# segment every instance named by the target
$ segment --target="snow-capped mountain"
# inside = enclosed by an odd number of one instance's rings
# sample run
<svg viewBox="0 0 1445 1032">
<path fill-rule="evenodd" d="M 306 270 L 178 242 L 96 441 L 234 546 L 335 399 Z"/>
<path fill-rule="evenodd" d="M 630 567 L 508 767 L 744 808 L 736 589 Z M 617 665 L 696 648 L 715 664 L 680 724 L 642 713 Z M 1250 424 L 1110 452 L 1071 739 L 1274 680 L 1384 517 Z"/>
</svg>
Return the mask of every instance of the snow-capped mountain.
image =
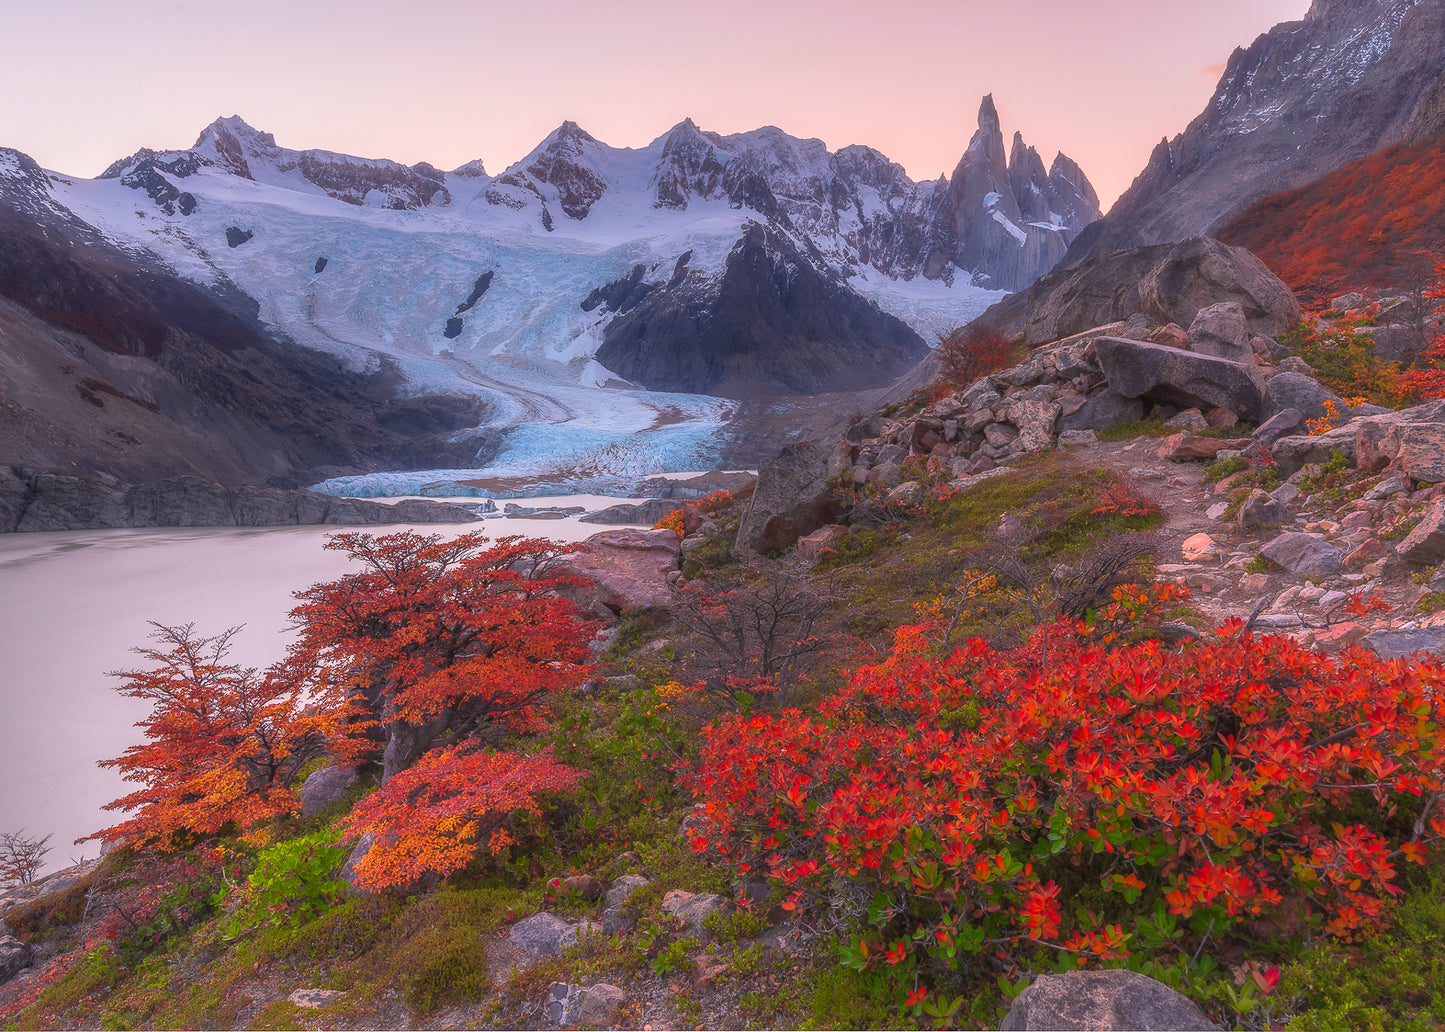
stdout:
<svg viewBox="0 0 1445 1032">
<path fill-rule="evenodd" d="M 724 137 L 684 121 L 644 148 L 613 148 L 567 121 L 524 158 L 494 177 L 477 161 L 452 170 L 285 147 L 237 117 L 218 119 L 184 151 L 139 150 L 92 181 L 44 172 L 15 151 L 0 162 L 0 201 L 43 226 L 58 226 L 225 296 L 253 298 L 257 321 L 279 339 L 336 355 L 358 370 L 395 369 L 402 394 L 466 393 L 481 400 L 489 428 L 506 436 L 487 473 L 575 479 L 592 472 L 622 475 L 702 466 L 717 459 L 718 437 L 740 398 L 856 389 L 890 382 L 926 354 L 925 340 L 980 313 L 1005 289 L 1017 289 L 1047 269 L 1098 210 L 1086 177 L 1062 155 L 1047 175 L 1037 154 L 1017 138 L 1008 161 L 992 99 L 986 97 L 977 133 L 951 179 L 918 184 L 875 149 L 851 146 L 836 152 L 771 128 Z"/>
<path fill-rule="evenodd" d="M 1146 167 L 1105 218 L 1080 235 L 1071 246 L 1065 263 L 1071 266 L 1098 255 L 1123 248 L 1179 240 L 1215 230 L 1264 195 L 1298 187 L 1401 140 L 1445 72 L 1445 0 L 1315 0 L 1303 21 L 1280 24 L 1231 56 L 1208 107 L 1176 138 L 1160 140 Z"/>
</svg>

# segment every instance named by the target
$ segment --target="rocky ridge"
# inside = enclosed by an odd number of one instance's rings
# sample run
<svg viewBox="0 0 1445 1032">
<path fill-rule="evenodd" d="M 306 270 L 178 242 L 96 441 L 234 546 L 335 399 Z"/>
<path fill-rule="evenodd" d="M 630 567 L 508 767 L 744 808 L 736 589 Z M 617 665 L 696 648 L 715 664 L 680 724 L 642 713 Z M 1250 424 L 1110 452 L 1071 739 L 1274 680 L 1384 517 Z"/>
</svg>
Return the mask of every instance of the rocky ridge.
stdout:
<svg viewBox="0 0 1445 1032">
<path fill-rule="evenodd" d="M 1428 122 L 1429 97 L 1445 72 L 1445 4 L 1440 0 L 1316 0 L 1302 21 L 1283 23 L 1232 55 L 1207 107 L 1180 135 L 1159 142 L 1143 171 L 1103 219 L 1076 238 L 1063 262 L 1066 268 L 1108 252 L 1209 233 L 1264 195 L 1300 186 L 1407 137 L 1418 114 Z"/>
</svg>

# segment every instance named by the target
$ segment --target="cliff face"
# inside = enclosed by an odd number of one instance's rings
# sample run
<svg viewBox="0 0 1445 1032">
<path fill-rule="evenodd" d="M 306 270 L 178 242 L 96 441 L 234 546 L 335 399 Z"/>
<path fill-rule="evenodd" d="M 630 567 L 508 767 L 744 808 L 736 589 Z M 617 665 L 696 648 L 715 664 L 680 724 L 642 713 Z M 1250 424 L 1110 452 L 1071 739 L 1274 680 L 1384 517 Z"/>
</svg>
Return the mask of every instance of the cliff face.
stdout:
<svg viewBox="0 0 1445 1032">
<path fill-rule="evenodd" d="M 1174 241 L 1215 230 L 1263 195 L 1299 186 L 1405 138 L 1423 102 L 1445 72 L 1445 0 L 1317 0 L 1302 21 L 1282 24 L 1233 54 L 1207 108 L 1178 136 L 1160 141 L 1144 170 L 1104 218 L 1072 242 L 1064 262 L 1068 268 L 1103 253 L 1141 245 Z"/>
</svg>

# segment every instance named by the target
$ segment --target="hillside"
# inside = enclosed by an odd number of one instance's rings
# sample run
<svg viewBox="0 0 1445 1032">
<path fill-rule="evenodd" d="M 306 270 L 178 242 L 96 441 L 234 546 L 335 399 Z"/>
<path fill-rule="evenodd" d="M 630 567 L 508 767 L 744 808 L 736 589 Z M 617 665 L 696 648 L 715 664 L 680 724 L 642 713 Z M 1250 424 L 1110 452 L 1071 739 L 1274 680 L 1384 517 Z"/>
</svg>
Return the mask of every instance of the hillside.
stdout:
<svg viewBox="0 0 1445 1032">
<path fill-rule="evenodd" d="M 555 567 L 525 542 L 456 565 L 448 545 L 347 539 L 362 573 L 300 596 L 298 650 L 265 684 L 274 692 L 319 663 L 321 692 L 303 714 L 275 695 L 247 769 L 277 778 L 263 795 L 224 779 L 187 780 L 209 764 L 147 754 L 173 773 L 134 803 L 161 807 L 112 831 L 123 844 L 101 862 L 2 894 L 0 1017 L 16 1026 L 651 1027 L 959 1026 L 1057 1028 L 1072 985 L 1088 983 L 1115 1011 L 1090 1027 L 1140 1027 L 1141 1006 L 1168 1005 L 1174 1026 L 1427 1027 L 1445 990 L 1430 959 L 1445 941 L 1438 895 L 1445 753 L 1436 738 L 1445 670 L 1412 650 L 1440 648 L 1445 622 L 1445 441 L 1442 405 L 1348 411 L 1279 340 L 1252 338 L 1239 302 L 1202 309 L 1187 329 L 1139 314 L 1043 345 L 1023 363 L 860 420 L 834 445 L 791 447 L 747 489 L 686 505 L 654 530 L 610 530 Z M 385 751 L 349 736 L 324 701 L 351 677 L 381 716 Z M 571 623 L 554 587 L 609 628 Z M 483 627 L 486 649 L 446 651 Z M 353 777 L 339 757 L 368 758 Z"/>
<path fill-rule="evenodd" d="M 1431 273 L 1431 264 L 1416 252 L 1445 253 L 1445 138 L 1436 137 L 1411 144 L 1396 144 L 1366 158 L 1348 164 L 1302 187 L 1264 197 L 1220 228 L 1219 239 L 1252 251 L 1306 301 L 1318 303 L 1357 288 L 1411 288 Z"/>
</svg>

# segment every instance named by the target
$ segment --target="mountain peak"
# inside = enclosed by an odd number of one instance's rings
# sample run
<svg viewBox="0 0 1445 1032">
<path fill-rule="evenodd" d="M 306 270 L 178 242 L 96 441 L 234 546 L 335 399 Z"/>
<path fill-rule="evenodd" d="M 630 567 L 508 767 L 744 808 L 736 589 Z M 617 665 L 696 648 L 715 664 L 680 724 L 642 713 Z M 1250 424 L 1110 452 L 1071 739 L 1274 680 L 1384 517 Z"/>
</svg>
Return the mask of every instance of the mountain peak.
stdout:
<svg viewBox="0 0 1445 1032">
<path fill-rule="evenodd" d="M 200 147 L 211 137 L 225 135 L 241 139 L 253 140 L 263 146 L 274 147 L 276 143 L 273 134 L 258 130 L 245 121 L 240 115 L 219 117 L 202 130 L 193 146 Z"/>
<path fill-rule="evenodd" d="M 992 133 L 1001 131 L 1001 124 L 991 92 L 982 98 L 978 116 L 978 126 L 980 130 Z"/>
</svg>

